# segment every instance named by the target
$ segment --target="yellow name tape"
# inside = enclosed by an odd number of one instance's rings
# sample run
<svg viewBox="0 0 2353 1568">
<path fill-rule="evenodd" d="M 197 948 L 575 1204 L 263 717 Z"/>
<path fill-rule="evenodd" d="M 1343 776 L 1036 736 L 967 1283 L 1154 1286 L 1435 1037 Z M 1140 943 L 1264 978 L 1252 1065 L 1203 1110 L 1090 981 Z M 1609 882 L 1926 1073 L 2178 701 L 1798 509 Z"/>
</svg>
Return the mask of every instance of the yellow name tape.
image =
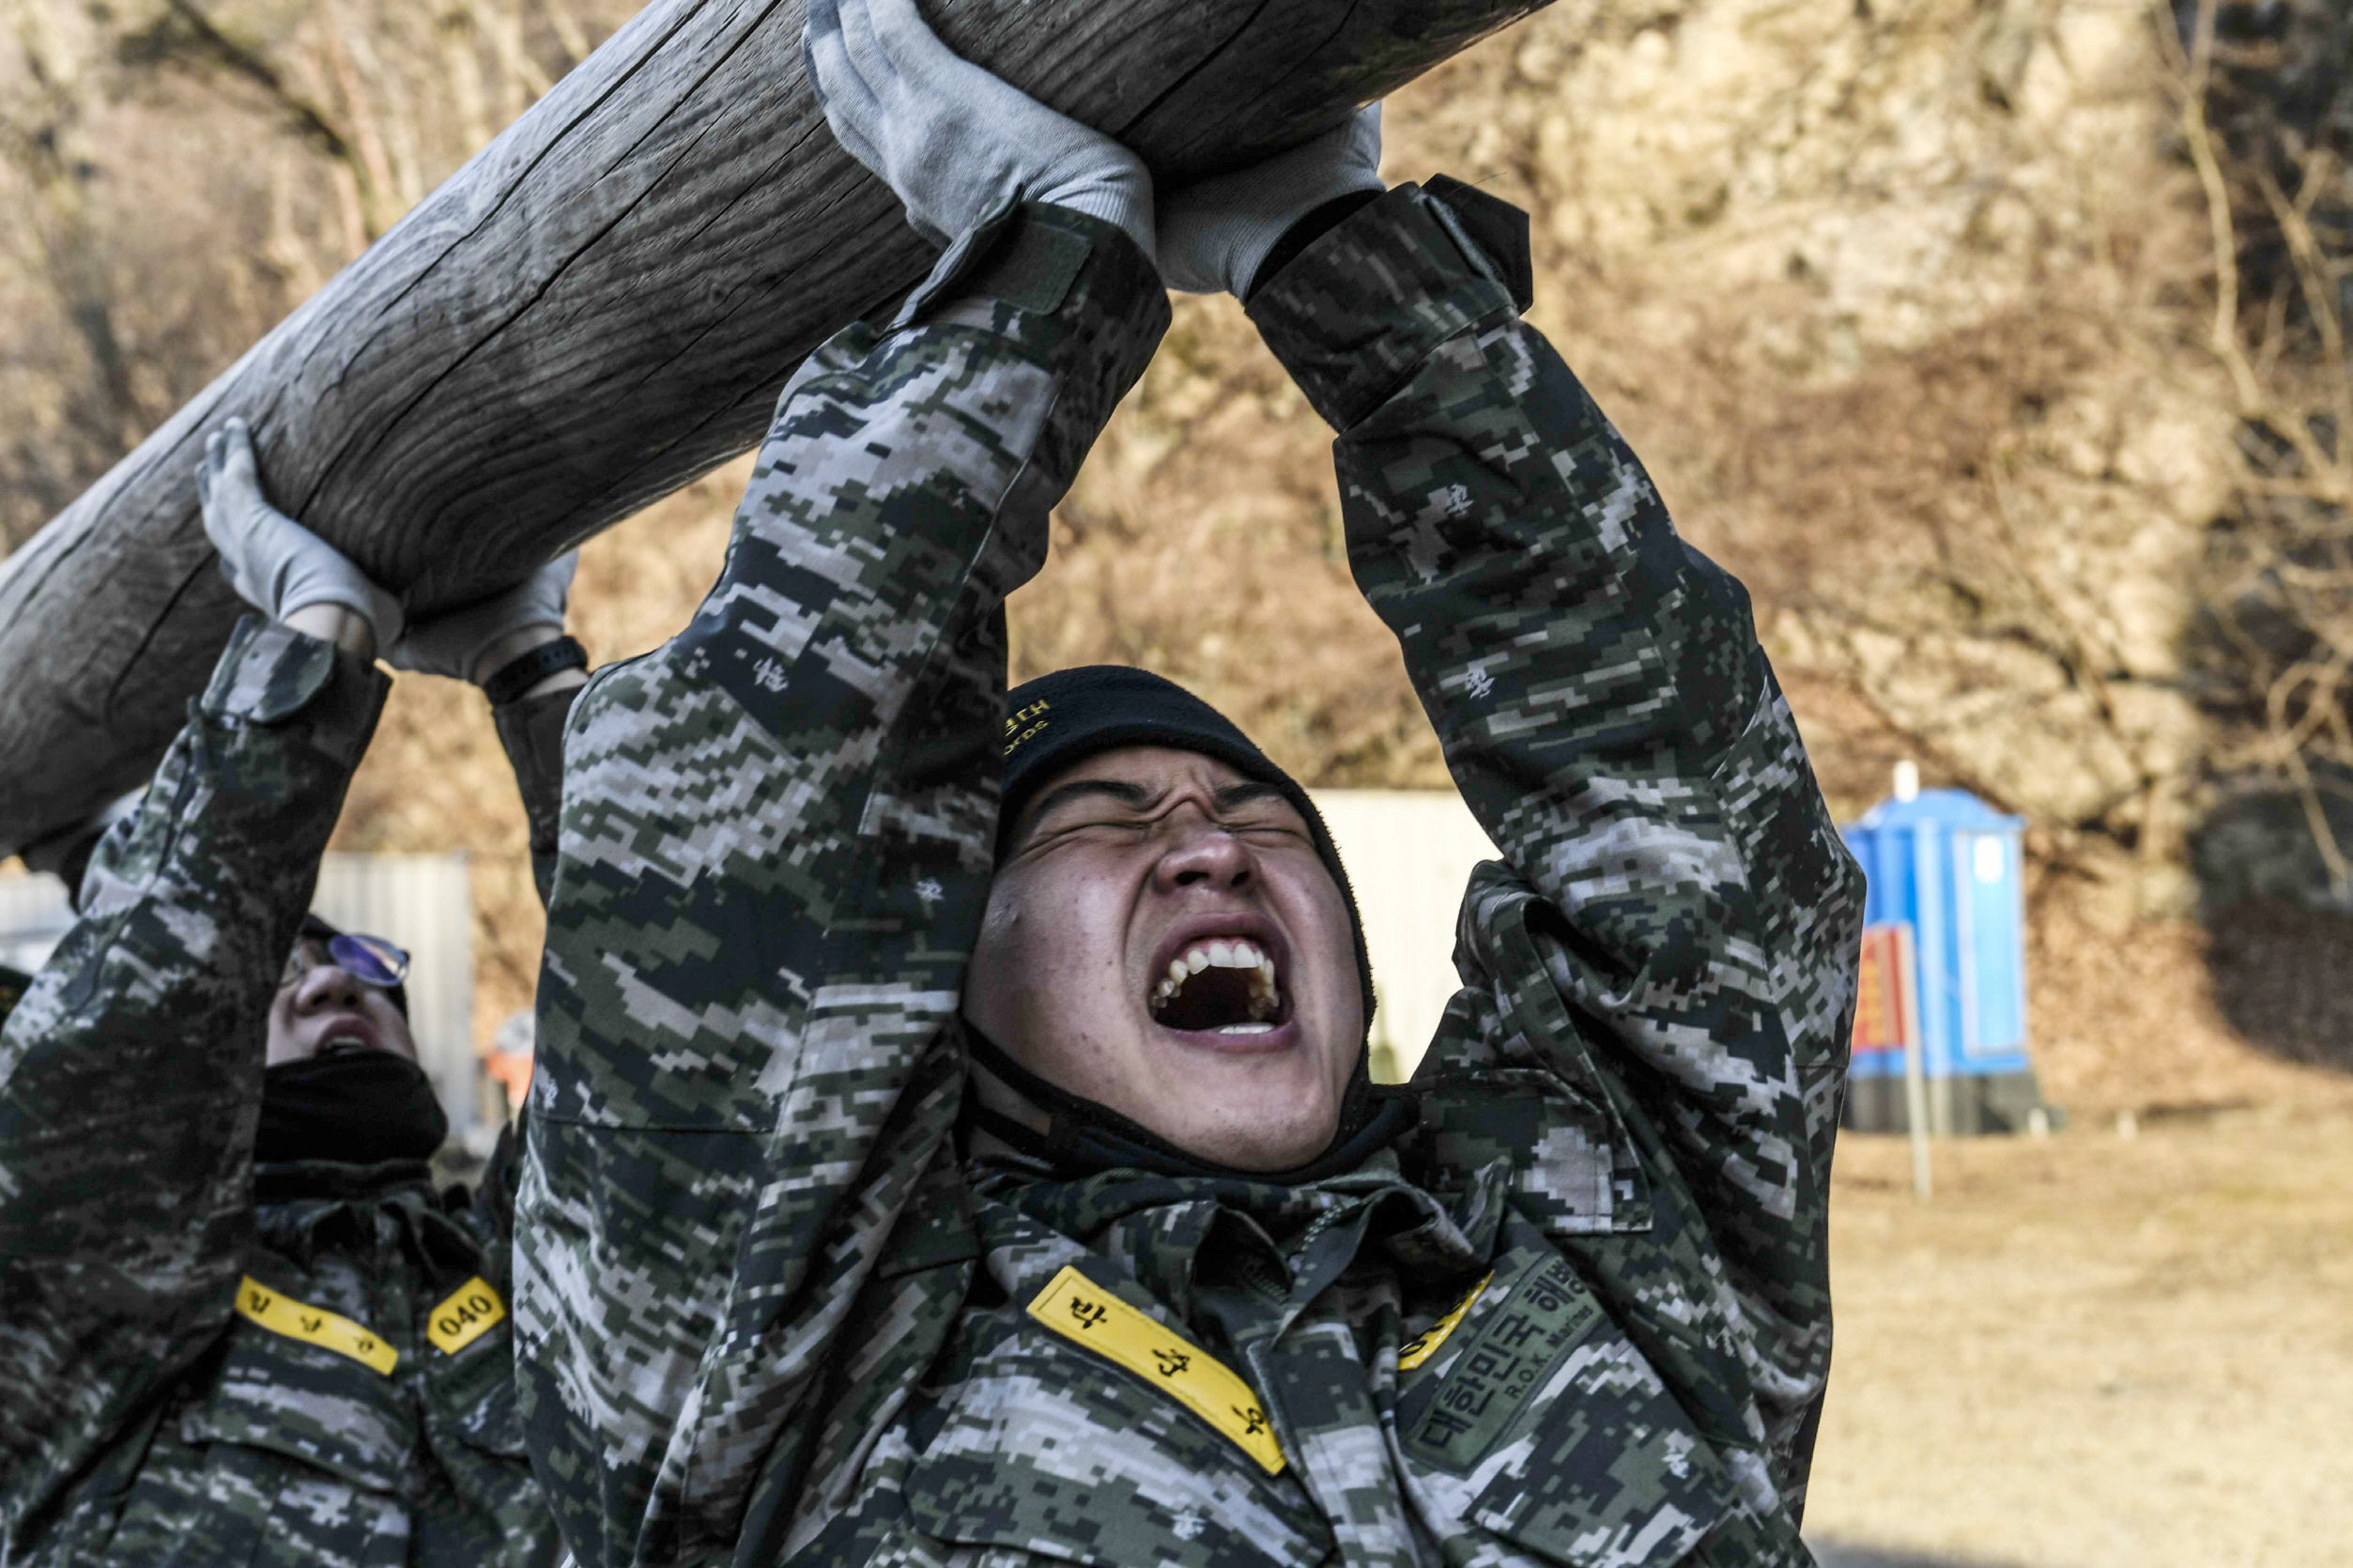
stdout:
<svg viewBox="0 0 2353 1568">
<path fill-rule="evenodd" d="M 467 1346 L 508 1314 L 499 1293 L 485 1281 L 476 1276 L 433 1308 L 427 1321 L 426 1338 L 443 1353 L 454 1354 Z"/>
<path fill-rule="evenodd" d="M 1139 1376 L 1174 1397 L 1238 1445 L 1270 1476 L 1285 1468 L 1285 1458 L 1257 1397 L 1246 1382 L 1226 1365 L 1067 1265 L 1028 1305 L 1028 1314 L 1052 1331 Z"/>
<path fill-rule="evenodd" d="M 236 1299 L 236 1312 L 269 1331 L 315 1345 L 356 1360 L 387 1376 L 398 1362 L 397 1352 L 373 1330 L 350 1319 L 293 1299 L 248 1277 L 242 1277 Z"/>
<path fill-rule="evenodd" d="M 1477 1283 L 1458 1304 L 1423 1332 L 1401 1346 L 1397 1364 L 1400 1372 L 1412 1371 L 1425 1362 L 1436 1353 L 1478 1300 L 1494 1277 L 1491 1271 Z"/>
</svg>

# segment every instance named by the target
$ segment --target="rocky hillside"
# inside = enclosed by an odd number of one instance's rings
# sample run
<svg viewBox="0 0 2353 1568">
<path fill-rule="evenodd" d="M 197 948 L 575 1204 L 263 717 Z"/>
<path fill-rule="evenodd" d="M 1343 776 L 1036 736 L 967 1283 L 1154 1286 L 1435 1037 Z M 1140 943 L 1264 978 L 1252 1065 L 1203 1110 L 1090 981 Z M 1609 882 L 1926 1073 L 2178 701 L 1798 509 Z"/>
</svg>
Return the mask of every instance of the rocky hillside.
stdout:
<svg viewBox="0 0 2353 1568">
<path fill-rule="evenodd" d="M 2053 1097 L 2086 1109 L 2335 1091 L 2336 1076 L 2283 1063 L 2352 1061 L 2345 916 L 2311 912 L 2334 890 L 2294 767 L 2246 664 L 2217 657 L 2247 539 L 2248 421 L 2317 329 L 2288 268 L 2266 295 L 2247 272 L 2244 319 L 2216 320 L 2218 211 L 2231 211 L 2227 141 L 2202 136 L 2205 72 L 2279 56 L 2207 52 L 2144 5 L 2116 0 L 1564 0 L 1398 95 L 1386 113 L 1391 179 L 1450 172 L 1528 207 L 1535 220 L 1538 320 L 1644 455 L 1688 537 L 1741 572 L 1838 810 L 1868 807 L 1899 757 L 2027 819 L 2035 870 L 2034 1028 Z M 1439 786 L 1437 745 L 1337 553 L 1328 438 L 1230 301 L 1184 300 L 1166 345 L 1057 515 L 1053 563 L 1013 604 L 1017 677 L 1091 659 L 1149 664 L 1224 706 L 1300 775 L 1326 785 Z M 537 930 L 515 810 L 479 697 L 423 678 L 404 682 L 346 816 L 343 847 L 472 850 L 481 891 L 482 1033 L 528 998 Z M 681 624 L 715 571 L 741 466 L 715 475 L 592 545 L 577 590 L 582 633 L 600 660 L 645 649 Z M 2251 917 L 2199 923 L 2249 890 L 2303 896 Z"/>
</svg>

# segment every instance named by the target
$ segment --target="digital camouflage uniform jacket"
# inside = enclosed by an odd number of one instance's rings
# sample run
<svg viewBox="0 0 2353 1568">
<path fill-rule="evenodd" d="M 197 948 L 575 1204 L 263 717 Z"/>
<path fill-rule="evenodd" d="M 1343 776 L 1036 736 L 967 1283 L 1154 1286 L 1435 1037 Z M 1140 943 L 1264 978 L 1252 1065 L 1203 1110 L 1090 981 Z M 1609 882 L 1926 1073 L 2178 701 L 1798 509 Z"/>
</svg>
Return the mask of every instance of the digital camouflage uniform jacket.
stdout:
<svg viewBox="0 0 2353 1568">
<path fill-rule="evenodd" d="M 268 1010 L 350 779 L 374 729 L 389 682 L 368 664 L 284 626 L 246 618 L 136 812 L 109 833 L 84 884 L 84 913 L 0 1034 L 0 1542 L 8 1565 L 515 1565 L 554 1560 L 553 1523 L 528 1469 L 513 1394 L 511 1324 L 502 1320 L 513 1186 L 495 1178 L 473 1199 L 436 1193 L 423 1164 L 254 1163 Z"/>
<path fill-rule="evenodd" d="M 1861 891 L 1731 579 L 1680 542 L 1642 469 L 1515 303 L 1527 261 L 1516 216 L 1452 183 L 1394 191 L 1329 231 L 1251 302 L 1264 336 L 1333 425 L 1353 571 L 1395 634 L 1465 795 L 1505 853 L 1472 879 L 1455 955 L 1465 981 L 1414 1084 L 1419 1128 L 1349 1174 L 1299 1187 L 1113 1172 L 1079 1181 L 960 1157 L 958 989 L 991 876 L 1004 658 L 1001 600 L 1044 556 L 1046 514 L 1168 320 L 1157 277 L 1115 230 L 1049 208 L 1019 213 L 940 307 L 885 332 L 855 325 L 813 356 L 780 399 L 719 582 L 690 627 L 653 655 L 602 671 L 574 711 L 516 1245 L 525 1425 L 570 1546 L 584 1564 L 662 1563 L 1804 1563 L 1796 1525 L 1830 1346 L 1823 1216 Z"/>
</svg>

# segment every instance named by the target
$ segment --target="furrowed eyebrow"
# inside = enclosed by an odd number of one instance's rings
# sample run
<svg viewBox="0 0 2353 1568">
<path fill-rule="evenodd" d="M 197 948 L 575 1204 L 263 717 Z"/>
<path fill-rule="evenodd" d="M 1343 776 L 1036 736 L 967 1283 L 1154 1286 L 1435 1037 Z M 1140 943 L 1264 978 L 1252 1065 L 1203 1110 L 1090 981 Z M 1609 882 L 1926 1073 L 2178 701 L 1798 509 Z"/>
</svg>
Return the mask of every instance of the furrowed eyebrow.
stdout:
<svg viewBox="0 0 2353 1568">
<path fill-rule="evenodd" d="M 1288 803 L 1282 791 L 1268 783 L 1253 780 L 1223 787 L 1217 792 L 1214 798 L 1217 807 L 1223 809 L 1268 800 Z"/>
<path fill-rule="evenodd" d="M 1017 849 L 1027 842 L 1038 823 L 1065 806 L 1089 798 L 1109 800 L 1136 812 L 1148 809 L 1161 795 L 1141 785 L 1124 779 L 1079 779 L 1050 790 L 1026 809 L 1022 827 L 1014 842 Z M 1253 780 L 1222 787 L 1213 795 L 1213 806 L 1221 813 L 1269 800 L 1287 805 L 1287 798 L 1275 786 Z"/>
<path fill-rule="evenodd" d="M 1141 808 L 1149 805 L 1153 797 L 1144 787 L 1131 782 L 1111 779 L 1084 779 L 1063 784 L 1048 792 L 1029 807 L 1024 831 L 1056 809 L 1076 800 L 1093 797 L 1107 798 L 1132 808 Z"/>
</svg>

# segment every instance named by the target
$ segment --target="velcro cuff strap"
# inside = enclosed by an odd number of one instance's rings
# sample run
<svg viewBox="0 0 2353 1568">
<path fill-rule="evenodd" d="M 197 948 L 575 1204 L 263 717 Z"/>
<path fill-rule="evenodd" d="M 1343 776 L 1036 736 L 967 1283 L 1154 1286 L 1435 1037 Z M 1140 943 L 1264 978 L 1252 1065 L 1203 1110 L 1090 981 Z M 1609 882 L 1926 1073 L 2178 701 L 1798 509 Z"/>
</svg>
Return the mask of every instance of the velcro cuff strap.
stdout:
<svg viewBox="0 0 2353 1568">
<path fill-rule="evenodd" d="M 585 669 L 589 661 L 584 646 L 572 637 L 563 636 L 535 647 L 502 666 L 483 684 L 483 689 L 493 706 L 502 706 L 516 699 L 549 676 L 564 670 Z"/>
</svg>

